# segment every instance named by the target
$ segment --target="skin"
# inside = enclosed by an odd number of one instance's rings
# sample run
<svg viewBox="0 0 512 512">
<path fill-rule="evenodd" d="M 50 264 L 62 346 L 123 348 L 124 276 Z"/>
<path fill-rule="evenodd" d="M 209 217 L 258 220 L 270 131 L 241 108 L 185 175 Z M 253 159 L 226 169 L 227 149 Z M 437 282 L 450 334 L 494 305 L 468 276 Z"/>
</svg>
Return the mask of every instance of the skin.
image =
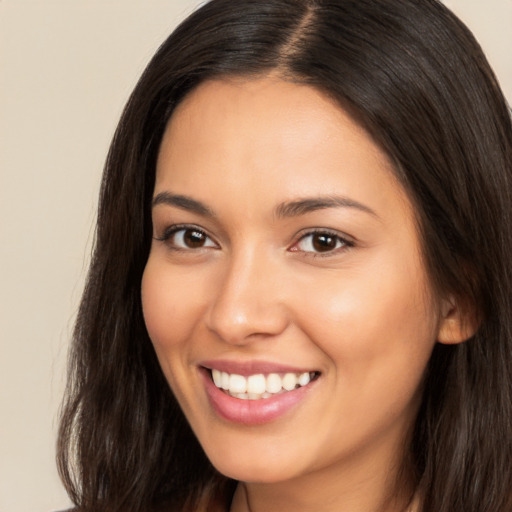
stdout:
<svg viewBox="0 0 512 512">
<path fill-rule="evenodd" d="M 278 510 L 356 512 L 398 511 L 407 505 L 415 485 L 406 478 L 397 481 L 409 435 L 419 405 L 422 377 L 436 340 L 455 342 L 453 306 L 433 297 L 422 260 L 413 207 L 394 177 L 390 160 L 365 131 L 325 95 L 308 86 L 289 83 L 270 76 L 247 80 L 219 80 L 206 82 L 186 97 L 171 118 L 162 142 L 157 165 L 154 198 L 163 193 L 184 195 L 203 204 L 210 214 L 163 202 L 153 207 L 154 238 L 142 283 L 142 301 L 147 328 L 163 371 L 186 416 L 210 460 L 221 473 L 240 481 L 231 510 L 274 511 Z M 211 406 L 198 368 L 202 361 L 214 359 L 237 361 L 269 361 L 320 371 L 320 375 L 302 401 L 279 418 L 260 425 L 243 425 L 222 419 Z M 282 216 L 276 209 L 281 205 L 309 197 L 344 197 L 363 206 L 333 206 Z M 183 230 L 163 240 L 170 225 L 191 225 L 207 234 L 197 248 L 183 244 Z M 340 237 L 333 250 L 315 252 L 312 233 L 316 228 Z"/>
</svg>

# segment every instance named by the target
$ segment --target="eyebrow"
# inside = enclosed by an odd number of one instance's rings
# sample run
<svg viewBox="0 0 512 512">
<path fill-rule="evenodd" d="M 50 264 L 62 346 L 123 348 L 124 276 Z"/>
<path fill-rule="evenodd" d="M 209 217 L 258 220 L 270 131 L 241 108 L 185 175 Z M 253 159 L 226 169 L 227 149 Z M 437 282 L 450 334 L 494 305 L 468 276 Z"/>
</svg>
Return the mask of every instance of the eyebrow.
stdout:
<svg viewBox="0 0 512 512">
<path fill-rule="evenodd" d="M 275 213 L 278 218 L 285 218 L 299 216 L 322 209 L 333 208 L 353 208 L 369 214 L 373 216 L 378 217 L 375 211 L 363 204 L 359 202 L 343 196 L 329 195 L 309 198 L 305 198 L 293 201 L 282 203 L 276 207 Z"/>
<path fill-rule="evenodd" d="M 277 218 L 287 218 L 301 216 L 318 210 L 332 208 L 353 208 L 369 214 L 378 218 L 374 210 L 359 202 L 343 196 L 331 195 L 327 196 L 322 196 L 306 198 L 281 203 L 275 208 L 274 213 Z M 175 207 L 204 216 L 213 218 L 216 217 L 215 213 L 207 206 L 201 202 L 185 195 L 175 194 L 168 192 L 161 192 L 154 197 L 152 203 L 152 207 L 163 204 Z"/>
<path fill-rule="evenodd" d="M 152 207 L 162 204 L 172 206 L 198 214 L 207 217 L 215 217 L 215 216 L 212 210 L 201 202 L 184 195 L 172 194 L 168 192 L 161 192 L 154 197 L 152 201 Z"/>
</svg>

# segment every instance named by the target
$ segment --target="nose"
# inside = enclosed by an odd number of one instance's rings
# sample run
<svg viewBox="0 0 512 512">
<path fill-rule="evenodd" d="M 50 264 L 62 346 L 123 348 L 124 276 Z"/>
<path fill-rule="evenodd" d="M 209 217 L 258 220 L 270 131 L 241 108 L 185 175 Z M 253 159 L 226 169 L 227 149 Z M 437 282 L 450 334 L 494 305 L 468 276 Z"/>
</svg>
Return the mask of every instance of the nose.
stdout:
<svg viewBox="0 0 512 512">
<path fill-rule="evenodd" d="M 289 322 L 284 296 L 285 284 L 280 278 L 278 266 L 269 259 L 253 253 L 244 255 L 225 263 L 223 270 L 217 277 L 219 284 L 206 316 L 207 327 L 225 342 L 237 345 L 243 345 L 257 339 L 267 338 L 277 336 L 285 330 Z"/>
</svg>

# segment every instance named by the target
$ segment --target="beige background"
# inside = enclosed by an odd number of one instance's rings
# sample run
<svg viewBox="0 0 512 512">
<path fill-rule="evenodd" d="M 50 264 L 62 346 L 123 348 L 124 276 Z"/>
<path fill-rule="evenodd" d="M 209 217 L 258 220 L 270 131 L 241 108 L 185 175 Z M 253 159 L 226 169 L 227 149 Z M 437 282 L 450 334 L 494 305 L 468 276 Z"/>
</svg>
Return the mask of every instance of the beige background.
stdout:
<svg viewBox="0 0 512 512">
<path fill-rule="evenodd" d="M 149 57 L 175 24 L 201 2 L 194 0 L 0 0 L 0 512 L 45 512 L 65 508 L 69 503 L 59 483 L 54 465 L 55 418 L 62 391 L 66 348 L 85 274 L 93 231 L 94 214 L 101 169 L 110 139 L 124 103 Z M 512 0 L 445 0 L 469 24 L 481 42 L 496 70 L 508 97 L 512 99 Z"/>
</svg>

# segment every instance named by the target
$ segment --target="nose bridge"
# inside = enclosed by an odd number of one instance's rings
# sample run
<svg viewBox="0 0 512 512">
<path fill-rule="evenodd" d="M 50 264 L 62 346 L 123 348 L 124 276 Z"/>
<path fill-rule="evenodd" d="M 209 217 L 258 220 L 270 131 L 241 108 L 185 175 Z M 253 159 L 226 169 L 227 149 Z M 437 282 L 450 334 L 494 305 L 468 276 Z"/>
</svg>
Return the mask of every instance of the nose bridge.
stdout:
<svg viewBox="0 0 512 512">
<path fill-rule="evenodd" d="M 287 324 L 286 312 L 279 289 L 278 264 L 264 251 L 257 248 L 245 248 L 238 252 L 234 250 L 230 256 L 226 257 L 223 271 L 219 278 L 217 292 L 211 303 L 207 321 L 209 329 L 213 331 L 225 341 L 235 344 L 247 343 L 257 335 L 260 337 L 277 335 L 284 330 Z"/>
</svg>

